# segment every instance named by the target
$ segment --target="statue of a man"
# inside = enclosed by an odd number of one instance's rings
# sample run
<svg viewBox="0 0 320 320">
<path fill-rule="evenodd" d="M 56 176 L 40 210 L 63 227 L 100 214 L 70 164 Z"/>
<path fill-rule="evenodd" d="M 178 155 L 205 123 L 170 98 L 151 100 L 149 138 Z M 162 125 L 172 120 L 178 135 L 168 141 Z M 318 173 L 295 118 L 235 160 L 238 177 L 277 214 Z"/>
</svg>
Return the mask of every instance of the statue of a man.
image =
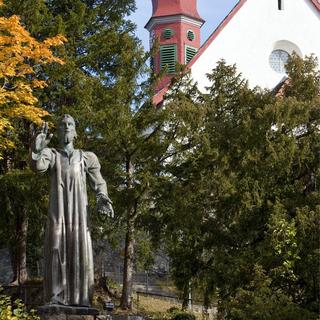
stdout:
<svg viewBox="0 0 320 320">
<path fill-rule="evenodd" d="M 97 205 L 99 212 L 113 216 L 112 203 L 108 196 L 106 183 L 101 175 L 99 162 L 95 153 L 74 149 L 73 142 L 76 136 L 75 120 L 69 115 L 63 115 L 58 123 L 59 148 L 55 149 L 47 147 L 53 134 L 48 136 L 48 125 L 44 123 L 41 133 L 36 136 L 33 145 L 30 160 L 31 167 L 34 171 L 42 173 L 48 170 L 50 174 L 50 193 L 48 217 L 45 236 L 45 247 L 44 283 L 45 299 L 46 303 L 79 306 L 90 306 L 93 291 L 94 279 L 93 258 L 91 238 L 88 226 L 88 206 L 86 186 L 87 178 L 97 197 Z"/>
</svg>

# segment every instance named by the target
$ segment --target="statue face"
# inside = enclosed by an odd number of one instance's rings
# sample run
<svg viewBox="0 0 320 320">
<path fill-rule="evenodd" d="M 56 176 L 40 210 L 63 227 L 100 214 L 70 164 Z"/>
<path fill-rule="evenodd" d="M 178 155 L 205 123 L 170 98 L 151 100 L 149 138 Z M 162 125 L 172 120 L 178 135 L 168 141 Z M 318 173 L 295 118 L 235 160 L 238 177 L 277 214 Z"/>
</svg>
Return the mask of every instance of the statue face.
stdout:
<svg viewBox="0 0 320 320">
<path fill-rule="evenodd" d="M 58 135 L 60 143 L 67 144 L 71 142 L 73 142 L 74 138 L 77 136 L 76 132 L 75 123 L 74 119 L 69 115 L 64 115 L 60 120 L 58 124 Z"/>
</svg>

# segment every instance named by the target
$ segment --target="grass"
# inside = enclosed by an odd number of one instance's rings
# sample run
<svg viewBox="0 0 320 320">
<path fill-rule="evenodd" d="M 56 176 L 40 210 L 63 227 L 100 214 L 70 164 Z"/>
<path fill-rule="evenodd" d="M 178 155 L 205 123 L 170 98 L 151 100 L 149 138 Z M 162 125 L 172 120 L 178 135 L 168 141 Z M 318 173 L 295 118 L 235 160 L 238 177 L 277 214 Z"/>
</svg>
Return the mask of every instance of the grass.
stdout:
<svg viewBox="0 0 320 320">
<path fill-rule="evenodd" d="M 181 309 L 183 305 L 174 299 L 157 297 L 158 296 L 148 296 L 140 294 L 138 299 L 137 293 L 133 293 L 133 307 L 131 311 L 124 311 L 119 308 L 120 302 L 118 299 L 112 299 L 116 307 L 113 314 L 122 315 L 142 315 L 145 319 L 160 320 L 166 320 L 170 318 L 168 314 L 168 310 L 172 308 L 176 308 Z M 109 299 L 105 292 L 102 290 L 97 290 L 95 297 L 95 306 L 100 308 L 103 306 L 101 302 Z M 193 312 L 198 320 L 204 319 L 202 313 L 201 307 L 195 307 Z M 208 320 L 213 320 L 212 316 L 207 319 Z"/>
<path fill-rule="evenodd" d="M 175 307 L 181 309 L 182 305 L 181 303 L 173 302 L 175 301 L 161 299 L 157 297 L 144 296 L 140 295 L 139 298 L 139 302 L 135 297 L 134 302 L 134 309 L 137 314 L 145 315 L 152 319 L 165 319 L 165 313 L 171 308 Z M 196 311 L 192 312 L 195 314 L 197 320 L 201 320 L 204 319 L 201 311 Z M 209 316 L 208 320 L 213 320 L 213 318 Z"/>
<path fill-rule="evenodd" d="M 154 314 L 163 313 L 167 312 L 170 308 L 174 307 L 181 308 L 181 304 L 168 300 L 166 300 L 155 297 L 139 296 L 139 300 L 138 302 L 135 298 L 135 308 L 139 311 L 140 311 L 145 314 Z"/>
</svg>

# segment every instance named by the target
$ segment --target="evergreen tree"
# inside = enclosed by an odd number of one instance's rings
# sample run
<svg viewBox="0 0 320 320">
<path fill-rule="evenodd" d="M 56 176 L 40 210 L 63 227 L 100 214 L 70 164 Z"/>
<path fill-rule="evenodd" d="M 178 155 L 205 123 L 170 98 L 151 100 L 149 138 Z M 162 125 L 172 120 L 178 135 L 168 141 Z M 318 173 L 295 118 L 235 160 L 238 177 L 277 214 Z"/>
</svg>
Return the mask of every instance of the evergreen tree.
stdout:
<svg viewBox="0 0 320 320">
<path fill-rule="evenodd" d="M 99 139 L 92 139 L 97 151 L 103 160 L 103 166 L 110 173 L 105 176 L 110 177 L 116 207 L 124 222 L 126 234 L 124 260 L 124 278 L 121 305 L 122 309 L 130 309 L 132 305 L 132 279 L 136 258 L 136 242 L 139 231 L 145 229 L 146 217 L 153 205 L 155 195 L 166 182 L 167 178 L 162 173 L 168 159 L 182 150 L 175 150 L 174 145 L 179 137 L 184 136 L 188 129 L 180 126 L 184 118 L 190 115 L 182 102 L 179 106 L 169 106 L 157 110 L 151 101 L 153 87 L 148 81 L 141 89 L 141 94 L 135 95 L 133 101 L 130 92 L 126 103 L 119 101 L 117 107 L 113 109 L 109 109 L 104 120 L 97 121 L 93 127 L 92 136 L 99 135 Z M 184 147 L 185 151 L 190 148 L 189 143 Z M 192 103 L 191 107 L 196 111 L 196 107 Z"/>
<path fill-rule="evenodd" d="M 111 198 L 114 199 L 116 213 L 120 224 L 122 224 L 126 235 L 125 244 L 124 279 L 121 306 L 125 309 L 131 308 L 132 290 L 132 279 L 135 258 L 134 251 L 137 230 L 140 226 L 138 217 L 142 215 L 150 203 L 149 194 L 162 178 L 160 174 L 163 163 L 167 157 L 169 143 L 171 136 L 166 132 L 164 124 L 169 113 L 165 109 L 156 111 L 150 100 L 153 91 L 152 78 L 144 84 L 138 82 L 139 78 L 145 71 L 145 62 L 148 57 L 143 54 L 140 43 L 133 34 L 134 25 L 124 18 L 134 10 L 134 1 L 66 1 L 62 0 L 46 1 L 29 1 L 8 0 L 7 14 L 14 12 L 20 14 L 27 28 L 37 37 L 41 38 L 56 32 L 61 32 L 68 40 L 64 49 L 60 53 L 66 63 L 61 67 L 39 69 L 39 76 L 50 76 L 50 85 L 43 94 L 39 92 L 39 100 L 44 108 L 55 115 L 64 112 L 72 113 L 79 122 L 77 129 L 78 135 L 78 147 L 95 151 L 101 161 L 103 175 L 107 177 Z M 101 223 L 101 219 L 96 218 L 97 223 Z"/>
<path fill-rule="evenodd" d="M 53 120 L 62 112 L 69 112 L 79 121 L 78 130 L 78 147 L 94 151 L 95 146 L 100 149 L 99 144 L 94 144 L 98 136 L 103 138 L 106 121 L 110 121 L 110 112 L 115 110 L 121 105 L 131 108 L 137 88 L 137 79 L 145 60 L 140 43 L 134 35 L 134 25 L 125 18 L 134 10 L 134 1 L 130 0 L 120 1 L 46 1 L 42 0 L 34 1 L 5 0 L 6 6 L 1 10 L 1 14 L 7 16 L 18 14 L 25 26 L 34 37 L 40 40 L 58 32 L 62 34 L 69 40 L 63 49 L 59 49 L 56 53 L 63 57 L 65 63 L 62 67 L 56 66 L 43 68 L 39 66 L 36 71 L 36 75 L 41 79 L 50 79 L 49 86 L 42 92 L 37 92 L 37 98 L 42 107 L 53 115 Z M 17 148 L 5 156 L 7 160 L 1 162 L 2 172 L 6 172 L 8 161 L 11 169 L 18 168 L 25 170 L 29 140 L 28 128 L 23 124 L 17 124 L 15 128 Z"/>
<path fill-rule="evenodd" d="M 276 97 L 273 93 L 249 88 L 245 80 L 236 73 L 236 68 L 221 62 L 209 76 L 211 84 L 201 106 L 205 114 L 198 132 L 200 137 L 198 145 L 182 158 L 178 166 L 174 161 L 168 174 L 171 178 L 166 189 L 157 199 L 160 218 L 157 222 L 164 225 L 163 232 L 173 264 L 173 274 L 178 286 L 183 290 L 189 282 L 200 289 L 208 306 L 214 294 L 219 300 L 220 316 L 230 319 L 248 319 L 254 316 L 258 319 L 317 319 L 319 299 L 319 258 L 317 251 L 319 240 L 318 229 L 319 213 L 319 153 L 320 147 L 319 118 L 319 75 L 314 58 L 310 57 L 303 60 L 294 56 L 287 65 L 289 79 L 283 87 L 281 96 Z M 168 204 L 166 200 L 170 195 L 173 200 Z"/>
<path fill-rule="evenodd" d="M 11 256 L 11 263 L 13 274 L 12 284 L 19 285 L 25 282 L 28 277 L 28 270 L 36 271 L 37 264 L 42 256 L 41 252 L 42 246 L 38 244 L 43 242 L 42 238 L 43 234 L 43 226 L 48 203 L 45 190 L 45 183 L 44 179 L 39 178 L 28 170 L 12 170 L 7 173 L 0 176 L 0 212 L 1 210 L 0 222 L 1 226 L 0 231 L 0 246 L 8 248 Z M 39 188 L 33 188 L 36 184 Z M 39 275 L 33 272 L 33 275 Z"/>
</svg>

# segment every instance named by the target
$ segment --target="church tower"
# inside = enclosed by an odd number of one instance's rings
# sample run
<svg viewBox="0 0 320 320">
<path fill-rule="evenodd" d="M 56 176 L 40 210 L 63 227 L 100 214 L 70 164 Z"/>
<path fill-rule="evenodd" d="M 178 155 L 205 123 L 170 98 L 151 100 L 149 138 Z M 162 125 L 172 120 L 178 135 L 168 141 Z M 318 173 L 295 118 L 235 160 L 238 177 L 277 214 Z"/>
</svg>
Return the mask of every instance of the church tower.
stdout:
<svg viewBox="0 0 320 320">
<path fill-rule="evenodd" d="M 197 9 L 197 0 L 152 0 L 153 9 L 152 16 L 145 27 L 150 33 L 150 47 L 157 38 L 159 45 L 159 50 L 155 55 L 152 62 L 154 71 L 157 73 L 166 68 L 168 74 L 162 82 L 166 82 L 175 72 L 175 67 L 176 63 L 183 64 L 187 64 L 194 56 L 200 47 L 200 29 L 204 22 L 200 16 Z M 159 89 L 161 89 L 161 83 Z"/>
</svg>

